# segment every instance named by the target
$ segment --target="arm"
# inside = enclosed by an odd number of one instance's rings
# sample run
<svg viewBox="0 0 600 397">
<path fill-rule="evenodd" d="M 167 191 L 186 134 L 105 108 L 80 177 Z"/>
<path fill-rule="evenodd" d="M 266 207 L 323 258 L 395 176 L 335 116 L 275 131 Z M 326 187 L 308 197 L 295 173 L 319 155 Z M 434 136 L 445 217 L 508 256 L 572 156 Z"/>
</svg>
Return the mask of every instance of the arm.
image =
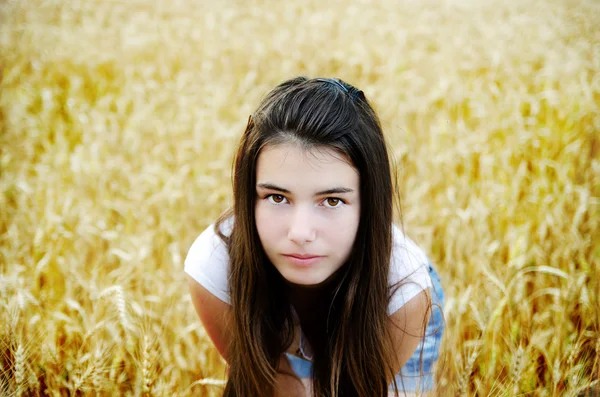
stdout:
<svg viewBox="0 0 600 397">
<path fill-rule="evenodd" d="M 231 328 L 229 324 L 231 320 L 231 306 L 222 301 L 207 290 L 190 276 L 186 274 L 193 304 L 198 315 L 208 335 L 222 357 L 228 362 L 227 351 L 231 337 Z"/>
<path fill-rule="evenodd" d="M 305 397 L 310 395 L 308 388 L 309 378 L 304 382 L 301 380 L 294 374 L 292 369 L 286 356 L 282 354 L 280 360 L 277 377 L 276 376 L 275 393 L 275 397 Z"/>
<path fill-rule="evenodd" d="M 228 362 L 230 358 L 227 353 L 228 346 L 231 339 L 231 327 L 229 326 L 231 319 L 231 306 L 213 295 L 200 284 L 187 274 L 188 283 L 193 304 L 198 315 L 209 337 L 223 358 Z M 294 375 L 286 356 L 282 354 L 279 364 L 275 387 L 277 397 L 281 396 L 306 397 L 304 386 L 298 378 Z"/>
<path fill-rule="evenodd" d="M 425 327 L 429 319 L 431 310 L 431 295 L 430 288 L 427 288 L 414 297 L 389 317 L 389 324 L 392 341 L 396 354 L 394 358 L 393 366 L 395 371 L 394 375 L 398 373 L 411 357 L 421 342 L 425 335 Z M 389 378 L 388 384 L 392 383 L 392 378 Z"/>
</svg>

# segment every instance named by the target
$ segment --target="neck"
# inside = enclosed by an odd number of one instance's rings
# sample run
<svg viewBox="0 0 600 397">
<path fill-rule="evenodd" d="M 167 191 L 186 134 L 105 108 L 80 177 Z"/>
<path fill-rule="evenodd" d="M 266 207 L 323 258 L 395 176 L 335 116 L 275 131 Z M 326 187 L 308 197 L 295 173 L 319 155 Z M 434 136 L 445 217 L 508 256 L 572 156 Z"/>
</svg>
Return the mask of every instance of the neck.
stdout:
<svg viewBox="0 0 600 397">
<path fill-rule="evenodd" d="M 290 301 L 298 317 L 302 330 L 308 341 L 313 351 L 325 351 L 327 342 L 326 330 L 327 320 L 331 306 L 334 292 L 341 279 L 341 272 L 337 271 L 322 283 L 315 285 L 299 285 L 288 282 Z"/>
<path fill-rule="evenodd" d="M 288 283 L 291 303 L 297 311 L 309 310 L 329 303 L 332 287 L 331 285 L 312 285 L 310 286 Z"/>
<path fill-rule="evenodd" d="M 298 312 L 312 311 L 321 312 L 323 308 L 328 309 L 331 302 L 333 292 L 340 281 L 341 272 L 339 270 L 319 284 L 313 285 L 301 285 L 288 282 L 286 283 L 289 289 L 291 303 Z"/>
</svg>

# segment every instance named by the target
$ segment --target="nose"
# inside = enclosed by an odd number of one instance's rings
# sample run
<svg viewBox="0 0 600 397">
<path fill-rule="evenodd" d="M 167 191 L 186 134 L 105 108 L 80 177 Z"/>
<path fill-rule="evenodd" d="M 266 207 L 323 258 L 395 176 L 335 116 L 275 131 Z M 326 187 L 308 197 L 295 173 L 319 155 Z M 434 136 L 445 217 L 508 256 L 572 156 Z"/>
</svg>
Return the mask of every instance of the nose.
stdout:
<svg viewBox="0 0 600 397">
<path fill-rule="evenodd" d="M 288 239 L 298 244 L 302 245 L 314 241 L 316 237 L 316 231 L 312 217 L 309 209 L 298 206 L 290 217 L 288 231 Z"/>
</svg>

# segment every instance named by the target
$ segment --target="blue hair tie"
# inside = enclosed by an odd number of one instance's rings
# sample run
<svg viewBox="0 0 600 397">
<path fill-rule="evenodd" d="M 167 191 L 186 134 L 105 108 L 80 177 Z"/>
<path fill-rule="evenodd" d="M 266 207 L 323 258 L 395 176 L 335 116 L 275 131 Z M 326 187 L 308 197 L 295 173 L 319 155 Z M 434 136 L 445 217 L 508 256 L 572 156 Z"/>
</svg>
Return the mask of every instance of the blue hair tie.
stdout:
<svg viewBox="0 0 600 397">
<path fill-rule="evenodd" d="M 332 84 L 337 86 L 347 93 L 349 93 L 349 90 L 340 82 L 336 79 L 326 78 L 316 78 L 315 81 L 318 81 L 327 83 Z"/>
<path fill-rule="evenodd" d="M 364 93 L 360 90 L 350 85 L 350 89 L 343 84 L 337 79 L 331 78 L 316 78 L 313 80 L 317 81 L 331 84 L 336 86 L 342 89 L 342 90 L 350 95 L 352 99 L 357 100 L 364 98 Z"/>
</svg>

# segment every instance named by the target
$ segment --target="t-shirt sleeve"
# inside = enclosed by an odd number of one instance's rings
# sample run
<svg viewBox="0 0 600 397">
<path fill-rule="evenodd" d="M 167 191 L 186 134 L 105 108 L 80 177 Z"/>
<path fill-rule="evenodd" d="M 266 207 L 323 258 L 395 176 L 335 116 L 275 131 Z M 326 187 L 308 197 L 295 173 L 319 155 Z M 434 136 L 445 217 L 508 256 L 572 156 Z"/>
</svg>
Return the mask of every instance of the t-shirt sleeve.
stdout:
<svg viewBox="0 0 600 397">
<path fill-rule="evenodd" d="M 394 313 L 419 293 L 424 290 L 432 287 L 432 281 L 429 272 L 429 260 L 423 251 L 399 229 L 394 224 L 393 231 L 393 245 L 390 269 L 389 281 L 393 293 L 388 306 L 388 316 Z"/>
<path fill-rule="evenodd" d="M 225 243 L 216 233 L 214 229 L 214 224 L 211 224 L 194 242 L 189 250 L 184 263 L 184 271 L 195 280 L 215 296 L 224 302 L 230 305 L 230 296 L 228 288 L 229 258 L 227 247 Z"/>
</svg>

